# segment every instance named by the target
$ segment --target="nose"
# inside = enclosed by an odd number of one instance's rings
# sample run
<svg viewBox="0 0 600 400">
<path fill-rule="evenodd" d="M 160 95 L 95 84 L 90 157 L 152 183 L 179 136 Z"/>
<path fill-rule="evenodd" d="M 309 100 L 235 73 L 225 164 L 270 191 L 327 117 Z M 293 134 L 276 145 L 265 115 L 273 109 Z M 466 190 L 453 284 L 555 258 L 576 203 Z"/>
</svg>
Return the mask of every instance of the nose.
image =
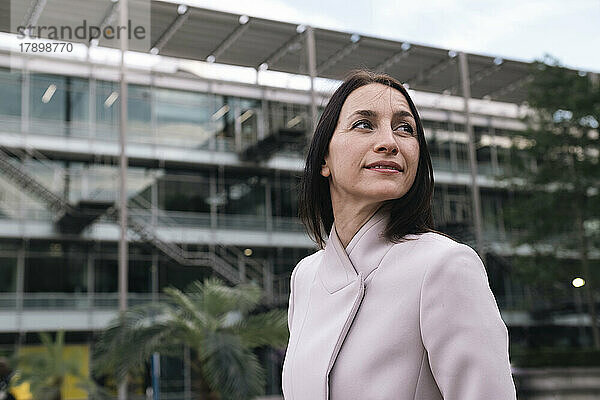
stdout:
<svg viewBox="0 0 600 400">
<path fill-rule="evenodd" d="M 378 153 L 390 153 L 395 156 L 399 151 L 398 146 L 394 137 L 393 131 L 389 128 L 385 129 L 385 128 L 380 131 L 378 135 L 375 135 L 376 141 L 374 147 L 374 151 Z"/>
</svg>

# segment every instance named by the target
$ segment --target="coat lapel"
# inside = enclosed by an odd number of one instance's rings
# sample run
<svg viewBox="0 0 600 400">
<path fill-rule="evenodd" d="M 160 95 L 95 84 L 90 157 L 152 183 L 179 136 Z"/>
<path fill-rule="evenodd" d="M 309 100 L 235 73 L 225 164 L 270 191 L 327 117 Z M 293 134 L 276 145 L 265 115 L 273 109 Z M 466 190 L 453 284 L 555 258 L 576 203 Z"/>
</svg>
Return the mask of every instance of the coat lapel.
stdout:
<svg viewBox="0 0 600 400">
<path fill-rule="evenodd" d="M 329 376 L 341 347 L 348 333 L 361 304 L 365 291 L 365 277 L 378 267 L 383 248 L 387 242 L 378 235 L 385 225 L 385 215 L 379 212 L 361 227 L 346 249 L 342 245 L 333 226 L 320 264 L 310 290 L 310 303 L 294 357 L 295 370 L 299 379 L 294 379 L 292 393 L 303 394 L 293 399 L 329 399 Z M 379 256 L 379 260 L 371 254 L 374 249 Z"/>
</svg>

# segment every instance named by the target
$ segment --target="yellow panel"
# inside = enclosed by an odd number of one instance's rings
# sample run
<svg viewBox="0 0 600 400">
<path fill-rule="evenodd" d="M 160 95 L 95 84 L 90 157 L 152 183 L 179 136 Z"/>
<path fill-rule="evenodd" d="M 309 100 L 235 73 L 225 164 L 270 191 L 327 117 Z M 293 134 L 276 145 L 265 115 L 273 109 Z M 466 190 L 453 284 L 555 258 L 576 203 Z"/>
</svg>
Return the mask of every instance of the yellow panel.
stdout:
<svg viewBox="0 0 600 400">
<path fill-rule="evenodd" d="M 63 351 L 63 358 L 69 358 L 78 360 L 80 374 L 89 378 L 89 345 L 65 345 Z M 77 387 L 78 379 L 72 376 L 68 375 L 65 380 L 61 389 L 63 400 L 87 399 L 87 393 L 83 390 Z M 21 385 L 12 389 L 12 391 L 17 400 L 32 400 L 32 396 L 29 390 L 29 383 L 26 382 Z M 44 346 L 22 346 L 20 350 L 24 354 L 33 353 L 40 353 L 46 350 Z"/>
<path fill-rule="evenodd" d="M 14 396 L 17 400 L 31 400 L 32 396 L 29 390 L 29 383 L 26 382 L 18 386 L 12 388 L 11 391 Z"/>
</svg>

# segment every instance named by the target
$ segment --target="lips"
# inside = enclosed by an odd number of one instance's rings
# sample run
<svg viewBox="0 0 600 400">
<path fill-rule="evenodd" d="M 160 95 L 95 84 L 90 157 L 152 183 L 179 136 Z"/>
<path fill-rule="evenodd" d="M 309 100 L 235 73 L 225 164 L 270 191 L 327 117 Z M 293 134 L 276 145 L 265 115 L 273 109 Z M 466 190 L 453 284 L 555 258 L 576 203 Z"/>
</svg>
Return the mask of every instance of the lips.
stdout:
<svg viewBox="0 0 600 400">
<path fill-rule="evenodd" d="M 401 172 L 403 171 L 403 168 L 398 164 L 394 162 L 390 161 L 377 161 L 369 164 L 364 167 L 368 169 L 383 170 L 395 170 Z"/>
</svg>

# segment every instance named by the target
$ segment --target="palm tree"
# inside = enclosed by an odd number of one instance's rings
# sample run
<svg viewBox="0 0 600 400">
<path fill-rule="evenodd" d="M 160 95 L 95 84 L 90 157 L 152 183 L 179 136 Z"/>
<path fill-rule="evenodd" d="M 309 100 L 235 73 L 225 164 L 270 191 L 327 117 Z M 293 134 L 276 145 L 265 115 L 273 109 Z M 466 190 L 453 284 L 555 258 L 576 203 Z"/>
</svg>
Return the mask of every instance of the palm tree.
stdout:
<svg viewBox="0 0 600 400">
<path fill-rule="evenodd" d="M 199 368 L 199 373 L 194 378 L 198 388 L 210 388 L 208 398 L 244 400 L 262 394 L 265 382 L 265 373 L 252 349 L 262 346 L 284 347 L 288 336 L 286 312 L 279 309 L 257 314 L 251 314 L 260 304 L 263 291 L 254 284 L 242 284 L 235 287 L 226 286 L 218 278 L 209 278 L 203 282 L 195 281 L 183 292 L 174 288 L 165 288 L 166 300 L 133 307 L 114 319 L 99 341 L 96 353 L 98 357 L 95 364 L 101 373 L 113 372 L 118 379 L 125 379 L 128 374 L 142 371 L 151 355 L 156 352 L 166 355 L 179 355 L 183 346 L 188 346 L 192 351 L 192 363 Z"/>
<path fill-rule="evenodd" d="M 105 393 L 88 377 L 83 374 L 79 362 L 80 357 L 65 358 L 63 353 L 64 347 L 64 331 L 58 331 L 54 342 L 48 333 L 40 333 L 39 337 L 45 349 L 41 352 L 29 353 L 21 353 L 16 355 L 17 371 L 10 385 L 17 386 L 23 383 L 29 383 L 30 390 L 35 400 L 62 400 L 61 390 L 67 376 L 69 375 L 78 379 L 78 385 L 92 396 L 101 396 Z"/>
</svg>

